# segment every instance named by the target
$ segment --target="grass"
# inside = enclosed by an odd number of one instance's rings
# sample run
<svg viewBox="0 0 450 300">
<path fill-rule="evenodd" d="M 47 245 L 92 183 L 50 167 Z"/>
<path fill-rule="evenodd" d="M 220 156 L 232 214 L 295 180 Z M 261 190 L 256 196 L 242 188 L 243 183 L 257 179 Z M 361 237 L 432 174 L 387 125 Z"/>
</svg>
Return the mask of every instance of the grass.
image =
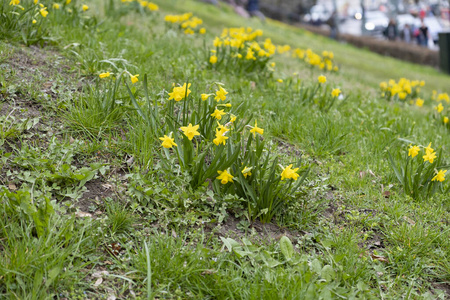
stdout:
<svg viewBox="0 0 450 300">
<path fill-rule="evenodd" d="M 449 129 L 436 119 L 431 90 L 449 93 L 448 76 L 433 69 L 388 58 L 330 40 L 278 22 L 240 19 L 228 6 L 215 7 L 193 0 L 154 0 L 161 7 L 158 12 L 143 12 L 136 3 L 92 1 L 85 13 L 78 2 L 70 4 L 81 9 L 67 23 L 62 11 L 50 10 L 40 36 L 20 37 L 10 34 L 1 37 L 0 50 L 0 299 L 86 299 L 106 297 L 149 299 L 322 299 L 347 298 L 374 299 L 444 299 L 450 296 L 450 204 L 448 193 L 437 193 L 429 199 L 414 199 L 404 193 L 388 160 L 388 152 L 404 158 L 409 143 L 442 149 L 442 169 L 448 169 Z M 266 161 L 250 153 L 239 157 L 231 171 L 244 190 L 221 184 L 214 176 L 194 185 L 195 169 L 211 163 L 217 151 L 195 137 L 191 163 L 182 163 L 175 149 L 162 149 L 159 137 L 172 132 L 186 162 L 188 140 L 177 135 L 184 119 L 207 123 L 200 116 L 204 107 L 199 94 L 214 93 L 219 81 L 228 90 L 229 112 L 237 116 L 236 132 L 243 147 L 252 147 L 248 125 L 264 128 L 261 152 L 268 157 L 266 164 L 299 167 L 300 178 L 308 171 L 304 184 L 286 194 L 290 178 L 279 182 L 278 188 L 264 180 L 278 178 L 282 169 L 277 166 L 264 173 L 258 169 Z M 211 67 L 207 62 L 213 39 L 226 27 L 243 26 L 260 30 L 277 45 L 333 51 L 340 72 L 325 73 L 285 54 L 276 54 L 270 61 L 276 62 L 275 72 L 245 72 Z M 424 107 L 381 98 L 378 83 L 402 77 L 423 80 Z M 193 12 L 207 29 L 207 34 L 190 36 L 164 22 L 164 15 Z M 190 99 L 175 103 L 168 96 L 175 84 L 192 83 Z M 278 199 L 271 219 L 248 199 Z M 304 93 L 313 91 L 322 72 L 327 78 L 327 92 L 305 102 Z M 326 94 L 338 86 L 344 95 L 328 109 L 321 109 L 317 101 L 326 101 Z M 239 163 L 253 166 L 252 173 L 264 175 L 245 186 Z M 228 133 L 229 139 L 220 154 L 230 160 L 231 144 L 235 133 Z M 98 75 L 109 70 L 116 78 L 99 79 Z M 20 28 L 4 22 L 0 32 Z M 44 48 L 24 47 L 21 43 L 36 43 Z M 139 82 L 131 84 L 130 75 L 139 74 Z M 202 107 L 186 115 L 185 108 Z M 293 245 L 289 250 L 284 235 Z M 205 139 L 210 133 L 202 128 Z"/>
</svg>

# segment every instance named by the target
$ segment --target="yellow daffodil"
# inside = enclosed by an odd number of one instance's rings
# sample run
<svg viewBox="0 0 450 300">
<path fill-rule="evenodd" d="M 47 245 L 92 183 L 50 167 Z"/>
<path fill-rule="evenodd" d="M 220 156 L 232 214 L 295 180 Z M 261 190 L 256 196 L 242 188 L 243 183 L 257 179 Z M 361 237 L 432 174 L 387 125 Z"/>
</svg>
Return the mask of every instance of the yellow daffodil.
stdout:
<svg viewBox="0 0 450 300">
<path fill-rule="evenodd" d="M 186 88 L 186 83 L 184 83 L 183 86 L 179 87 L 174 87 L 172 93 L 169 93 L 169 100 L 173 99 L 178 102 L 187 97 L 188 97 L 191 92 L 191 90 L 189 89 L 191 85 L 191 83 L 188 84 Z"/>
<path fill-rule="evenodd" d="M 39 11 L 43 18 L 44 17 L 45 18 L 48 14 L 48 10 L 47 12 L 46 7 L 42 8 L 41 7 L 40 11 Z"/>
<path fill-rule="evenodd" d="M 445 173 L 448 171 L 446 170 L 440 170 L 432 179 L 432 181 L 436 181 L 443 182 L 445 179 Z"/>
<path fill-rule="evenodd" d="M 431 141 L 427 147 L 425 147 L 425 150 L 428 155 L 429 154 L 434 152 L 434 150 L 435 149 L 431 148 L 431 143 L 432 145 Z"/>
<path fill-rule="evenodd" d="M 32 21 L 32 24 L 36 24 L 37 22 L 34 18 Z"/>
<path fill-rule="evenodd" d="M 226 170 L 222 171 L 218 171 L 219 176 L 216 178 L 222 181 L 220 182 L 223 184 L 227 184 L 229 182 L 233 182 L 233 176 Z"/>
<path fill-rule="evenodd" d="M 264 129 L 258 127 L 257 124 L 257 120 L 255 120 L 255 126 L 249 131 L 254 134 L 255 137 L 257 132 L 258 133 L 262 135 L 263 135 L 264 131 Z"/>
<path fill-rule="evenodd" d="M 440 101 L 446 101 L 448 104 L 450 101 L 450 96 L 446 93 L 442 93 L 438 95 L 437 100 Z"/>
<path fill-rule="evenodd" d="M 199 33 L 201 34 L 205 34 L 206 33 L 206 29 L 204 28 L 200 28 Z"/>
<path fill-rule="evenodd" d="M 139 81 L 138 78 L 139 74 L 133 75 L 130 74 L 130 78 L 132 83 L 134 84 Z"/>
<path fill-rule="evenodd" d="M 411 146 L 408 151 L 408 156 L 411 156 L 413 158 L 418 155 L 419 151 L 420 153 L 420 148 L 417 146 Z"/>
<path fill-rule="evenodd" d="M 69 5 L 70 4 L 72 0 L 66 0 L 66 5 Z"/>
<path fill-rule="evenodd" d="M 231 114 L 230 117 L 230 122 L 232 123 L 236 121 L 237 117 L 235 115 Z"/>
<path fill-rule="evenodd" d="M 449 118 L 448 117 L 444 117 L 443 120 L 444 124 L 448 124 L 449 122 Z"/>
<path fill-rule="evenodd" d="M 223 115 L 227 114 L 223 111 L 225 110 L 221 110 L 215 109 L 214 113 L 211 114 L 211 116 L 212 116 L 218 120 L 221 120 Z"/>
<path fill-rule="evenodd" d="M 427 151 L 427 154 L 423 156 L 424 162 L 429 161 L 431 163 L 433 163 L 435 158 L 437 157 L 435 153 L 435 152 L 428 153 Z"/>
<path fill-rule="evenodd" d="M 226 96 L 228 93 L 223 87 L 219 86 L 219 91 L 216 91 L 215 101 L 216 99 L 219 102 L 221 99 L 222 101 L 226 100 Z"/>
<path fill-rule="evenodd" d="M 192 126 L 192 125 L 190 122 L 189 125 L 186 127 L 180 127 L 180 128 L 183 132 L 186 137 L 190 140 L 192 140 L 194 136 L 200 135 L 200 134 L 197 130 L 199 127 L 199 125 Z"/>
<path fill-rule="evenodd" d="M 204 102 L 205 101 L 212 95 L 210 94 L 201 94 L 201 98 Z"/>
<path fill-rule="evenodd" d="M 15 5 L 13 6 L 18 5 L 20 4 L 20 0 L 11 0 L 9 4 L 10 5 Z"/>
<path fill-rule="evenodd" d="M 88 6 L 84 4 L 83 6 L 82 4 L 82 9 L 84 12 L 88 10 L 90 8 Z"/>
<path fill-rule="evenodd" d="M 227 141 L 228 137 L 224 135 L 226 134 L 227 130 L 223 131 L 223 130 L 216 129 L 216 137 L 213 141 L 214 144 L 218 146 L 218 145 L 222 143 L 224 146 L 226 143 L 226 139 Z"/>
<path fill-rule="evenodd" d="M 332 90 L 331 95 L 334 97 L 338 97 L 340 95 L 341 91 L 341 90 L 337 88 Z"/>
<path fill-rule="evenodd" d="M 435 108 L 439 114 L 440 113 L 442 112 L 444 108 L 442 104 L 443 103 L 438 103 L 440 104 L 436 107 Z"/>
<path fill-rule="evenodd" d="M 151 3 L 148 3 L 147 7 L 148 7 L 150 11 L 155 11 L 159 10 L 159 6 L 154 3 L 150 2 Z"/>
<path fill-rule="evenodd" d="M 416 104 L 415 102 L 416 106 L 421 107 L 423 106 L 424 102 L 424 100 L 420 98 L 416 99 Z"/>
<path fill-rule="evenodd" d="M 162 146 L 169 149 L 173 147 L 178 145 L 174 142 L 174 138 L 172 138 L 166 135 L 163 137 L 158 138 L 162 141 L 161 146 Z"/>
<path fill-rule="evenodd" d="M 217 62 L 218 59 L 216 55 L 212 55 L 213 56 L 210 56 L 209 62 L 212 64 L 218 63 Z"/>
<path fill-rule="evenodd" d="M 277 79 L 277 82 L 282 83 L 283 83 L 283 80 L 281 79 Z"/>
<path fill-rule="evenodd" d="M 228 127 L 221 125 L 217 120 L 218 128 L 222 134 L 230 130 L 227 128 Z"/>
<path fill-rule="evenodd" d="M 106 78 L 110 76 L 110 73 L 108 72 L 103 73 L 99 74 L 99 77 L 102 78 Z"/>
<path fill-rule="evenodd" d="M 299 176 L 298 172 L 297 174 L 296 172 L 300 169 L 298 168 L 292 169 L 293 164 L 290 164 L 290 165 L 284 168 L 281 174 L 281 180 L 288 179 L 292 179 L 297 180 L 297 179 Z"/>
<path fill-rule="evenodd" d="M 251 170 L 253 169 L 248 167 L 246 165 L 243 170 L 241 172 L 246 179 L 247 177 L 252 175 Z"/>
<path fill-rule="evenodd" d="M 58 10 L 59 8 L 60 10 L 60 5 L 58 3 L 54 3 L 53 6 L 53 8 Z"/>
</svg>

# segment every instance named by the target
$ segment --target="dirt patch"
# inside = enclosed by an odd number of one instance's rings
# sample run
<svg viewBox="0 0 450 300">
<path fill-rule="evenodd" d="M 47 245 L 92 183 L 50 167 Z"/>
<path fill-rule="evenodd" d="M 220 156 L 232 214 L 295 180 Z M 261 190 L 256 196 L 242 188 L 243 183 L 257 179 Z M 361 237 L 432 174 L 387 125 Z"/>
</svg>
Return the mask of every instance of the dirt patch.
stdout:
<svg viewBox="0 0 450 300">
<path fill-rule="evenodd" d="M 246 237 L 258 243 L 271 242 L 275 240 L 279 240 L 282 236 L 288 236 L 291 240 L 301 236 L 301 233 L 292 231 L 272 223 L 266 223 L 264 224 L 257 220 L 251 224 L 236 218 L 229 216 L 224 224 L 217 226 L 211 223 L 206 224 L 206 230 L 218 236 L 228 237 L 239 240 Z"/>
<path fill-rule="evenodd" d="M 37 75 L 42 76 L 41 79 L 45 80 L 53 77 L 57 74 L 61 74 L 68 75 L 70 68 L 66 60 L 56 52 L 49 49 L 44 50 L 36 46 L 26 47 L 15 47 L 11 46 L 5 57 L 1 57 L 0 61 L 3 61 L 2 66 L 6 65 L 6 69 L 14 73 L 15 77 L 21 81 L 29 81 L 33 79 L 33 77 Z"/>
<path fill-rule="evenodd" d="M 446 299 L 450 299 L 450 284 L 448 283 L 435 283 L 431 285 L 434 287 L 432 288 L 442 290 L 445 294 L 447 296 Z"/>
<path fill-rule="evenodd" d="M 94 211 L 97 206 L 102 203 L 102 199 L 108 197 L 113 197 L 114 194 L 109 184 L 104 183 L 101 178 L 97 178 L 86 183 L 85 186 L 88 190 L 82 194 L 84 195 L 77 201 L 76 205 L 81 211 L 85 212 Z"/>
</svg>

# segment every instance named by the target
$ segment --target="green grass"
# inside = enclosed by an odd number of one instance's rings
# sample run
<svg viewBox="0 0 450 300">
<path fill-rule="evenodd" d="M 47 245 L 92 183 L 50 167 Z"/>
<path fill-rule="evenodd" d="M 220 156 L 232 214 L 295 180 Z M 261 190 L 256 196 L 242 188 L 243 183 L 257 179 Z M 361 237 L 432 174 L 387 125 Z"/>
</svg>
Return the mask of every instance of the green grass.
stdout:
<svg viewBox="0 0 450 300">
<path fill-rule="evenodd" d="M 399 61 L 336 42 L 278 22 L 240 19 L 228 6 L 215 7 L 193 0 L 155 0 L 161 10 L 153 13 L 128 8 L 119 1 L 93 1 L 86 13 L 79 12 L 66 22 L 66 15 L 50 9 L 41 36 L 35 34 L 25 41 L 10 32 L 18 30 L 9 18 L 0 29 L 11 31 L 0 40 L 0 285 L 0 299 L 90 299 L 114 295 L 119 298 L 158 299 L 399 299 L 444 299 L 450 296 L 450 199 L 448 193 L 437 193 L 429 199 L 415 200 L 403 193 L 388 159 L 388 152 L 404 154 L 410 143 L 442 149 L 444 169 L 449 169 L 450 131 L 433 117 L 435 103 L 430 98 L 432 89 L 449 93 L 449 76 L 431 68 Z M 299 189 L 285 195 L 270 220 L 253 207 L 249 198 L 264 199 L 262 190 L 275 197 L 262 179 L 244 193 L 232 191 L 213 177 L 194 185 L 192 167 L 183 166 L 173 150 L 162 149 L 159 137 L 170 132 L 179 134 L 175 124 L 183 126 L 183 101 L 171 106 L 168 94 L 175 84 L 191 83 L 191 100 L 194 106 L 202 93 L 214 93 L 218 81 L 229 91 L 227 98 L 241 125 L 258 123 L 264 130 L 265 153 L 272 163 L 276 158 L 283 167 L 292 164 L 309 175 Z M 340 72 L 325 73 L 287 55 L 275 55 L 276 68 L 272 75 L 262 72 L 243 73 L 211 68 L 207 63 L 212 41 L 224 28 L 242 26 L 259 29 L 277 45 L 333 51 Z M 378 89 L 379 82 L 401 77 L 426 81 L 424 107 L 383 100 Z M 327 78 L 328 91 L 339 86 L 346 100 L 339 100 L 328 110 L 304 99 L 301 94 L 314 90 L 318 76 L 323 73 Z M 164 23 L 164 15 L 191 12 L 203 20 L 207 34 L 188 36 Z M 287 253 L 281 235 L 286 235 L 293 244 L 291 257 Z M 117 80 L 97 78 L 99 74 L 107 71 L 114 73 Z M 211 163 L 213 151 L 193 162 Z M 132 85 L 127 72 L 140 75 L 138 83 Z M 44 45 L 43 49 L 23 47 L 20 43 Z M 194 152 L 207 148 L 199 143 Z M 178 139 L 179 148 L 187 141 Z M 248 135 L 242 135 L 242 142 L 247 142 Z M 236 181 L 240 170 L 234 171 Z"/>
</svg>

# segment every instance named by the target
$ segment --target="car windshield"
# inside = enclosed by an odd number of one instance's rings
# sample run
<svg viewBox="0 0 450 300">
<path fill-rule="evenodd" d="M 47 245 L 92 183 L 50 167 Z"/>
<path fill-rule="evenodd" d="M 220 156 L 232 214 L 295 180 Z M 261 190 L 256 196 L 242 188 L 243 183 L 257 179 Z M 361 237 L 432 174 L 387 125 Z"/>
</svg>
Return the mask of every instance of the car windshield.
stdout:
<svg viewBox="0 0 450 300">
<path fill-rule="evenodd" d="M 367 12 L 366 13 L 365 15 L 366 19 L 384 19 L 387 17 L 384 14 L 384 13 L 378 11 L 374 11 L 370 12 L 371 11 Z"/>
</svg>

